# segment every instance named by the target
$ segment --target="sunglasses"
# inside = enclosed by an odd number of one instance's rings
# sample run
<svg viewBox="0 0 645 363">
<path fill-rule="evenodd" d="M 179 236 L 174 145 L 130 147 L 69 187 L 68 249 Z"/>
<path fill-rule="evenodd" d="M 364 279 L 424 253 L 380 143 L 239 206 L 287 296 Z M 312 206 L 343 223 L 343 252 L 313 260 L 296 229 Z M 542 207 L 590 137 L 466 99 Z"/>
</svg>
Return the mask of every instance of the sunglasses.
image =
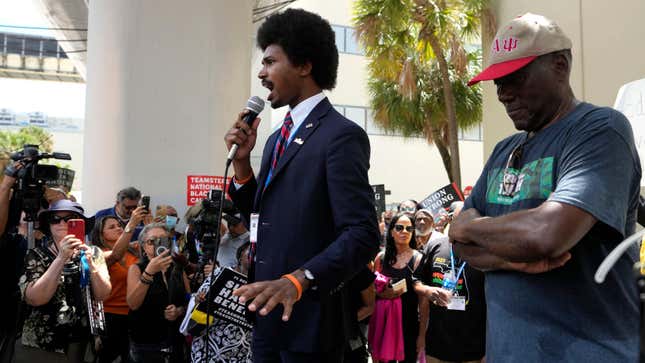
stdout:
<svg viewBox="0 0 645 363">
<path fill-rule="evenodd" d="M 499 187 L 498 194 L 502 196 L 513 197 L 518 192 L 517 187 L 519 176 L 520 162 L 522 158 L 524 145 L 529 138 L 514 148 L 510 154 L 502 175 L 502 180 Z"/>
<path fill-rule="evenodd" d="M 394 226 L 394 230 L 398 232 L 402 232 L 404 229 L 408 232 L 412 233 L 414 231 L 414 227 L 412 226 L 406 226 L 399 224 L 397 224 Z"/>
<path fill-rule="evenodd" d="M 416 212 L 416 208 L 411 206 L 405 206 L 400 208 L 400 212 Z"/>
<path fill-rule="evenodd" d="M 55 215 L 56 214 L 52 215 L 48 218 L 48 222 L 51 224 L 58 224 L 62 221 L 65 221 L 66 223 L 70 220 L 75 219 L 79 219 L 79 216 L 75 215 L 69 215 L 65 216 Z"/>
</svg>

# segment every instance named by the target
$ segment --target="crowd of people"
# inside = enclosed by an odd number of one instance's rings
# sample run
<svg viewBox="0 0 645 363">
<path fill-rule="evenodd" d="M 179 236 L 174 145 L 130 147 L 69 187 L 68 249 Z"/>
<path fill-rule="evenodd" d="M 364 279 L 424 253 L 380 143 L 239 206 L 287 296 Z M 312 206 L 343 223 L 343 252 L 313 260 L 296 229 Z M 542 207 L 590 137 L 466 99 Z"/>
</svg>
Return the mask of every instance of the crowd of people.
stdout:
<svg viewBox="0 0 645 363">
<path fill-rule="evenodd" d="M 24 308 L 15 323 L 21 327 L 17 333 L 15 362 L 30 362 L 36 360 L 79 362 L 203 362 L 204 346 L 209 344 L 210 362 L 252 362 L 251 331 L 226 321 L 215 321 L 208 336 L 190 336 L 186 328 L 180 329 L 181 322 L 192 314 L 189 308 L 205 299 L 211 280 L 210 272 L 215 267 L 214 278 L 227 266 L 247 275 L 249 267 L 249 234 L 239 210 L 230 206 L 222 216 L 220 245 L 217 257 L 200 266 L 200 254 L 195 247 L 191 221 L 200 213 L 200 205 L 189 208 L 185 216 L 188 227 L 184 233 L 174 230 L 180 219 L 174 206 L 159 204 L 153 212 L 141 204 L 141 191 L 129 186 L 118 192 L 114 206 L 88 216 L 81 205 L 65 197 L 63 193 L 50 193 L 49 205 L 38 213 L 38 229 L 42 234 L 33 249 L 23 249 L 15 258 L 24 260 L 17 284 Z M 450 249 L 447 236 L 433 227 L 442 220 L 410 199 L 381 216 L 382 252 L 348 283 L 348 293 L 354 297 L 348 311 L 352 317 L 351 337 L 345 347 L 345 362 L 367 362 L 370 355 L 373 361 L 392 361 L 413 362 L 428 349 L 438 349 L 437 359 L 453 360 L 455 352 L 462 361 L 463 350 L 452 351 L 435 339 L 424 338 L 439 335 L 448 342 L 452 341 L 447 329 L 459 339 L 464 336 L 472 337 L 460 344 L 474 347 L 465 354 L 468 361 L 482 359 L 485 318 L 481 276 L 469 268 L 457 275 L 457 284 L 451 289 L 444 289 L 442 276 L 455 268 L 448 258 Z M 94 332 L 89 321 L 88 299 L 101 302 L 105 325 L 100 333 Z M 466 305 L 479 307 L 465 317 L 452 313 L 449 306 L 452 296 L 464 296 Z M 87 236 L 76 236 L 68 233 L 68 222 L 74 219 L 83 219 L 88 227 Z M 80 254 L 87 256 L 90 292 L 89 297 L 84 295 L 81 282 L 84 273 L 78 263 Z M 21 245 L 26 245 L 26 232 L 17 225 L 4 234 Z M 1 184 L 9 190 L 15 177 L 8 172 Z M 202 281 L 193 281 L 201 267 Z"/>
<path fill-rule="evenodd" d="M 13 325 L 18 328 L 3 338 L 3 353 L 7 350 L 6 361 L 30 362 L 40 359 L 55 362 L 184 362 L 189 361 L 200 362 L 205 337 L 185 337 L 179 329 L 182 320 L 192 312 L 185 311 L 193 294 L 203 300 L 203 293 L 210 285 L 210 271 L 229 267 L 246 274 L 248 270 L 249 236 L 239 213 L 231 205 L 225 210 L 220 228 L 221 244 L 217 257 L 205 261 L 196 250 L 191 221 L 200 213 L 201 205 L 190 207 L 186 214 L 188 228 L 184 234 L 174 230 L 179 219 L 175 207 L 159 204 L 153 212 L 140 204 L 141 194 L 136 188 L 130 187 L 119 191 L 114 206 L 98 212 L 95 216 L 88 216 L 81 205 L 65 197 L 64 193 L 49 193 L 48 206 L 38 213 L 37 229 L 39 233 L 34 248 L 27 249 L 26 229 L 20 227 L 24 220 L 12 226 L 8 217 L 3 220 L 3 246 L 13 244 L 16 248 L 13 286 L 7 286 L 7 291 L 15 291 L 20 297 L 8 305 L 10 321 L 2 327 Z M 211 330 L 209 341 L 213 362 L 250 361 L 250 344 L 238 341 L 239 335 L 230 333 L 233 327 L 217 322 Z M 9 202 L 10 192 L 16 181 L 15 172 L 22 166 L 17 161 L 8 170 L 2 181 L 3 202 Z M 68 232 L 69 221 L 82 219 L 87 227 L 86 235 L 77 236 Z M 239 330 L 239 334 L 250 338 L 250 331 Z M 3 213 L 8 212 L 11 205 L 5 204 L 2 208 Z"/>
<path fill-rule="evenodd" d="M 335 85 L 338 57 L 330 24 L 316 14 L 292 9 L 269 17 L 258 30 L 258 45 L 264 52 L 259 78 L 268 90 L 272 107 L 290 106 L 282 127 L 269 138 L 258 174 L 251 168 L 250 153 L 255 145 L 259 118 L 246 123 L 242 112 L 225 137 L 227 147 L 239 146 L 231 159 L 235 172 L 228 192 L 234 204 L 226 207 L 219 227 L 218 254 L 204 244 L 202 205 L 191 206 L 183 217 L 187 227 L 183 232 L 175 230 L 180 219 L 174 206 L 159 204 L 153 212 L 135 187 L 119 191 L 115 204 L 89 217 L 81 205 L 50 188 L 43 194 L 46 201 L 37 216 L 38 239 L 29 249 L 22 219 L 11 206 L 11 193 L 23 164 L 19 161 L 9 166 L 0 185 L 0 248 L 17 260 L 1 266 L 9 278 L 1 281 L 9 296 L 4 316 L 21 317 L 2 325 L 2 360 L 12 356 L 15 342 L 15 361 L 86 362 L 285 362 L 400 362 L 635 361 L 638 349 L 638 310 L 636 288 L 630 278 L 637 251 L 631 249 L 621 258 L 603 286 L 591 283 L 594 270 L 620 240 L 634 232 L 641 172 L 631 130 L 625 117 L 616 111 L 577 101 L 570 87 L 571 41 L 552 20 L 528 13 L 502 27 L 493 42 L 491 65 L 471 81 L 494 80 L 500 100 L 519 132 L 498 143 L 467 200 L 453 203 L 444 214 L 434 212 L 409 199 L 376 218 L 373 193 L 368 183 L 369 142 L 364 130 L 335 111 L 322 91 Z M 249 281 L 228 294 L 246 306 L 254 331 L 225 319 L 203 317 L 210 329 L 194 331 L 195 306 L 207 299 L 211 283 L 228 269 L 247 276 Z M 71 233 L 78 220 L 85 222 L 89 238 Z"/>
</svg>

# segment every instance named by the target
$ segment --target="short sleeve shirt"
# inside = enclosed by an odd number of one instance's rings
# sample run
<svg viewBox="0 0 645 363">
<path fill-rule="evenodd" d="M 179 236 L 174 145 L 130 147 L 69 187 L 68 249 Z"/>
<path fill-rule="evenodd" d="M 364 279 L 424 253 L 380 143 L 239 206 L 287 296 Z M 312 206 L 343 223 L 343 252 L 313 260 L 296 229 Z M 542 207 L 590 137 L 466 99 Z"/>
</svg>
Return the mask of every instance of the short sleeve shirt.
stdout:
<svg viewBox="0 0 645 363">
<path fill-rule="evenodd" d="M 533 361 L 563 362 L 580 361 L 626 362 L 636 361 L 638 354 L 639 312 L 636 288 L 631 267 L 638 257 L 637 247 L 632 248 L 619 260 L 602 285 L 596 284 L 593 277 L 598 266 L 612 249 L 624 238 L 634 232 L 641 174 L 640 163 L 629 122 L 621 113 L 609 108 L 601 108 L 583 102 L 562 119 L 527 139 L 527 133 L 519 133 L 500 142 L 496 147 L 466 203 L 465 208 L 476 208 L 482 215 L 494 217 L 536 207 L 548 200 L 575 206 L 593 215 L 599 222 L 570 250 L 572 258 L 562 267 L 546 273 L 534 275 L 505 271 L 495 271 L 486 273 L 486 294 L 488 318 L 486 358 L 496 362 Z M 510 169 L 519 177 L 510 197 L 500 193 L 509 157 L 514 149 L 523 144 L 523 152 L 516 169 Z"/>
<path fill-rule="evenodd" d="M 90 334 L 85 296 L 81 290 L 79 273 L 66 276 L 64 272 L 60 277 L 56 291 L 48 303 L 37 307 L 30 307 L 29 312 L 23 326 L 22 337 L 22 345 L 38 348 L 43 350 L 63 353 L 69 343 L 86 339 Z M 20 277 L 19 284 L 23 299 L 27 288 L 31 283 L 37 281 L 47 270 L 51 265 L 56 257 L 47 247 L 48 243 L 44 244 L 28 251 L 25 257 L 24 274 Z M 101 249 L 93 247 L 93 259 L 97 263 L 104 258 Z"/>
<path fill-rule="evenodd" d="M 426 354 L 443 361 L 457 362 L 481 360 L 485 353 L 485 342 L 486 312 L 484 290 L 484 273 L 465 264 L 455 287 L 455 295 L 465 298 L 466 307 L 465 311 L 451 310 L 434 304 L 430 304 L 428 327 L 426 335 Z M 456 276 L 463 263 L 457 256 L 451 256 L 451 245 L 446 235 L 442 238 L 430 239 L 424 250 L 424 258 L 414 274 L 414 279 L 428 286 L 443 287 L 444 275 L 454 270 Z"/>
</svg>

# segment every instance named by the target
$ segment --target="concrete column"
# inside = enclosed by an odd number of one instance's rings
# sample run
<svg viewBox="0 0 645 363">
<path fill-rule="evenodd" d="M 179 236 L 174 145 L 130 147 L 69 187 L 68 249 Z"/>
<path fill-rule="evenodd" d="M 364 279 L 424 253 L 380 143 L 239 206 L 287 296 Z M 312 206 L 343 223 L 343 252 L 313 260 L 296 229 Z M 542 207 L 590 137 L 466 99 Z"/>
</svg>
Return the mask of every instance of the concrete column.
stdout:
<svg viewBox="0 0 645 363">
<path fill-rule="evenodd" d="M 186 176 L 192 174 L 223 175 L 226 152 L 223 142 L 224 134 L 249 97 L 252 44 L 252 0 L 195 0 L 184 2 L 169 0 L 94 0 L 89 2 L 89 19 L 83 191 L 83 203 L 90 213 L 113 204 L 117 190 L 127 186 L 135 186 L 152 197 L 152 205 L 170 203 L 182 212 L 186 205 Z"/>
</svg>

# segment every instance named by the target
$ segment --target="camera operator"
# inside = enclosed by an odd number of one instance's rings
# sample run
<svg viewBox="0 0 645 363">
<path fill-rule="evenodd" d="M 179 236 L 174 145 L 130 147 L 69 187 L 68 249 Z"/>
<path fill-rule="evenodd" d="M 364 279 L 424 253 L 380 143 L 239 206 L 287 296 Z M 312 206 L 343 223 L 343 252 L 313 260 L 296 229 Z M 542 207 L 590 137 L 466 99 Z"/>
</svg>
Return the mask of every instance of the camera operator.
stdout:
<svg viewBox="0 0 645 363">
<path fill-rule="evenodd" d="M 9 215 L 9 202 L 11 198 L 11 191 L 14 184 L 16 180 L 15 174 L 22 168 L 22 163 L 16 162 L 11 166 L 6 169 L 5 175 L 0 184 L 0 236 L 4 235 L 7 228 L 7 224 Z"/>
<path fill-rule="evenodd" d="M 156 362 L 185 362 L 185 345 L 182 337 L 179 333 L 179 324 L 185 311 L 187 289 L 187 279 L 184 272 L 178 265 L 173 263 L 170 248 L 169 234 L 164 223 L 154 223 L 145 226 L 141 232 L 139 239 L 142 250 L 140 262 L 131 266 L 128 272 L 126 300 L 130 308 L 129 316 L 130 354 L 130 362 L 134 363 L 143 362 L 147 363 Z"/>
<path fill-rule="evenodd" d="M 26 244 L 20 247 L 15 237 L 15 233 L 9 233 L 10 226 L 8 225 L 10 210 L 11 191 L 16 179 L 14 175 L 23 165 L 16 162 L 8 171 L 0 183 L 0 254 L 3 258 L 0 264 L 0 270 L 3 277 L 0 281 L 0 294 L 9 298 L 7 299 L 2 299 L 2 310 L 6 317 L 0 320 L 0 362 L 11 362 L 13 357 L 15 339 L 17 331 L 17 319 L 11 317 L 17 317 L 20 298 L 18 286 L 18 278 L 21 268 L 22 257 L 26 250 Z"/>
<path fill-rule="evenodd" d="M 101 301 L 110 295 L 111 285 L 103 253 L 98 247 L 90 247 L 74 236 L 68 234 L 68 221 L 72 219 L 83 219 L 88 221 L 80 204 L 67 200 L 60 200 L 53 203 L 45 210 L 38 214 L 40 228 L 45 235 L 43 243 L 28 251 L 25 260 L 25 271 L 19 282 L 23 300 L 32 307 L 23 327 L 21 351 L 17 354 L 18 362 L 47 361 L 57 361 L 62 359 L 61 353 L 66 354 L 68 362 L 82 362 L 90 334 L 87 306 L 81 290 L 81 284 L 84 276 L 88 276 L 93 298 Z"/>
</svg>

